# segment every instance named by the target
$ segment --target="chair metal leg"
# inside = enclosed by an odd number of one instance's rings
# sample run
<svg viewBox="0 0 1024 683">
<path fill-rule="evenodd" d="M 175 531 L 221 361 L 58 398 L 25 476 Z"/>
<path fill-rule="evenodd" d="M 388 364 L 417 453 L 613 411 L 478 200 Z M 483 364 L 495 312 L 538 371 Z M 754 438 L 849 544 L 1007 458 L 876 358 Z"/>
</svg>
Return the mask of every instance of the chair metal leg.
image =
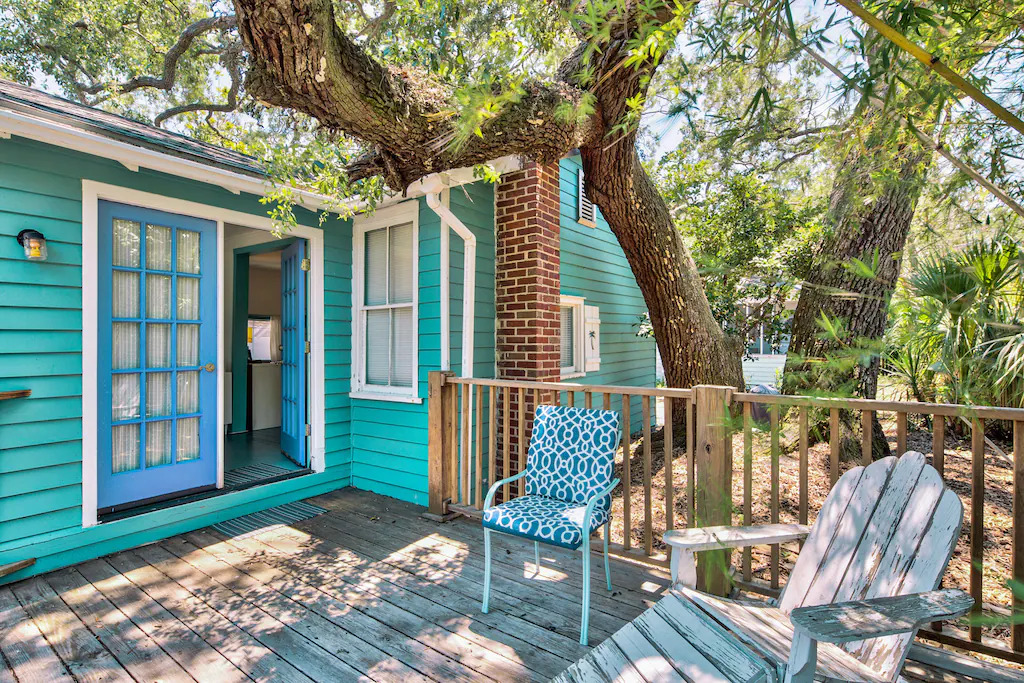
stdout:
<svg viewBox="0 0 1024 683">
<path fill-rule="evenodd" d="M 609 552 L 610 519 L 605 525 L 603 536 L 604 561 L 607 590 L 612 591 L 612 585 L 610 573 Z"/>
<path fill-rule="evenodd" d="M 580 637 L 580 645 L 588 645 L 589 612 L 590 594 L 590 554 L 589 539 L 585 537 L 581 549 L 583 553 L 583 576 L 582 611 Z"/>
<path fill-rule="evenodd" d="M 489 613 L 489 601 L 491 574 L 491 547 L 490 530 L 484 527 L 485 572 L 484 573 L 484 588 L 482 604 L 482 613 Z"/>
<path fill-rule="evenodd" d="M 540 557 L 539 542 L 535 541 L 535 560 L 536 570 L 539 575 L 540 569 Z"/>
</svg>

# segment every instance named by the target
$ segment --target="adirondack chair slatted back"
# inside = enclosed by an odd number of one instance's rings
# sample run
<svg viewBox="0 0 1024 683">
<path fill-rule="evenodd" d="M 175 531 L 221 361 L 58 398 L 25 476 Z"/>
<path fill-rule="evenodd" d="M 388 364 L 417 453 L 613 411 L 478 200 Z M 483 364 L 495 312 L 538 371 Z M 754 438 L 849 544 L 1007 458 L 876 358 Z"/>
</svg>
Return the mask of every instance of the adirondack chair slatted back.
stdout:
<svg viewBox="0 0 1024 683">
<path fill-rule="evenodd" d="M 938 587 L 959 536 L 964 511 L 958 496 L 945 486 L 936 470 L 927 464 L 924 455 L 910 451 L 898 459 L 892 456 L 846 472 L 830 492 L 804 545 L 778 604 L 786 614 L 798 607 L 930 591 Z M 844 649 L 878 672 L 894 677 L 900 669 L 913 633 L 845 644 Z"/>
<path fill-rule="evenodd" d="M 615 453 L 619 442 L 619 415 L 615 411 L 547 405 L 539 405 L 536 410 L 528 452 L 526 493 L 530 495 L 538 495 L 565 501 L 584 503 L 609 485 L 613 477 Z"/>
</svg>

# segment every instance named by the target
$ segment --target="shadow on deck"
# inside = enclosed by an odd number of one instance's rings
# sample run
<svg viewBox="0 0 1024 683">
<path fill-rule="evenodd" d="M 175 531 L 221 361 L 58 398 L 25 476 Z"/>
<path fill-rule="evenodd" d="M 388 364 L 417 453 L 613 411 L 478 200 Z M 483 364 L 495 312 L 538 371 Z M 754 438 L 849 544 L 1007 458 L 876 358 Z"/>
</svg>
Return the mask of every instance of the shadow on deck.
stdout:
<svg viewBox="0 0 1024 683">
<path fill-rule="evenodd" d="M 419 517 L 422 508 L 350 488 L 310 500 L 329 512 L 313 519 L 232 539 L 208 528 L 0 588 L 0 681 L 57 680 L 219 681 L 300 680 L 547 680 L 588 651 L 578 643 L 581 578 L 579 557 L 571 552 L 542 546 L 542 570 L 536 573 L 531 543 L 496 535 L 491 614 L 480 613 L 483 573 L 482 534 L 479 523 L 461 519 L 441 526 Z M 594 563 L 590 641 L 594 646 L 655 602 L 669 584 L 665 571 L 613 560 L 613 593 L 603 590 L 603 565 Z M 914 679 L 933 681 L 975 680 L 911 662 L 906 673 Z"/>
</svg>

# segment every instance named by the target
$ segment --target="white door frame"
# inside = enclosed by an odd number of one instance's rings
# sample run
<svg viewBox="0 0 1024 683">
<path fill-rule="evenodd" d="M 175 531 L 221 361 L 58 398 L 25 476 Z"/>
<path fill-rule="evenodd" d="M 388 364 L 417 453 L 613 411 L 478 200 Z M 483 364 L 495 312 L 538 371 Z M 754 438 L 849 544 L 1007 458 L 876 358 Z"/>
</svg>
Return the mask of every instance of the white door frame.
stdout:
<svg viewBox="0 0 1024 683">
<path fill-rule="evenodd" d="M 217 225 L 217 337 L 218 341 L 217 362 L 217 488 L 223 488 L 224 444 L 225 423 L 224 418 L 225 318 L 223 257 L 225 223 L 271 232 L 275 226 L 268 216 L 241 212 L 104 183 L 82 179 L 82 526 L 87 527 L 97 525 L 97 421 L 99 405 L 97 368 L 98 348 L 98 201 L 106 200 L 215 221 Z M 311 345 L 308 381 L 308 409 L 310 416 L 310 467 L 313 472 L 323 472 L 325 467 L 324 320 L 324 237 L 321 229 L 296 224 L 289 234 L 308 240 L 311 265 L 309 276 L 309 333 Z"/>
</svg>

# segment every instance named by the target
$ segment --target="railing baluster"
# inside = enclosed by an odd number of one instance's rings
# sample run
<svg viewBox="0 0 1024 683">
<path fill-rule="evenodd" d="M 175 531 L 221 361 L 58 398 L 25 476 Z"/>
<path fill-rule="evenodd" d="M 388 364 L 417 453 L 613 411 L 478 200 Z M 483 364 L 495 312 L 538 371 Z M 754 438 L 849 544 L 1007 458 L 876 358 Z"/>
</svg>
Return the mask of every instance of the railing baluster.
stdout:
<svg viewBox="0 0 1024 683">
<path fill-rule="evenodd" d="M 838 480 L 839 476 L 840 434 L 840 410 L 833 407 L 830 411 L 830 486 L 834 486 Z"/>
<path fill-rule="evenodd" d="M 874 412 L 869 410 L 861 410 L 862 450 L 862 465 L 870 465 L 873 459 L 872 455 L 873 435 L 873 418 Z"/>
<path fill-rule="evenodd" d="M 603 410 L 611 410 L 611 393 L 606 391 L 603 394 Z"/>
<path fill-rule="evenodd" d="M 592 392 L 585 390 L 584 393 L 584 407 L 588 409 L 592 408 Z"/>
<path fill-rule="evenodd" d="M 518 425 L 518 472 L 524 471 L 526 466 L 526 432 L 525 428 L 526 420 L 526 414 L 525 391 L 523 387 L 519 387 L 517 396 L 519 420 Z M 526 478 L 521 478 L 517 483 L 518 495 L 523 496 L 525 493 Z"/>
<path fill-rule="evenodd" d="M 674 517 L 674 484 L 673 447 L 672 398 L 666 396 L 663 400 L 664 423 L 663 428 L 664 449 L 665 499 L 666 530 L 671 530 L 675 528 Z"/>
<path fill-rule="evenodd" d="M 743 469 L 743 523 L 746 527 L 752 524 L 752 471 L 753 449 L 752 426 L 752 402 L 743 402 L 743 432 L 744 436 Z M 742 572 L 744 581 L 751 582 L 752 574 L 752 549 L 748 546 L 743 549 L 742 560 Z"/>
<path fill-rule="evenodd" d="M 497 480 L 498 482 L 496 461 L 497 449 L 497 441 L 496 437 L 497 429 L 497 391 L 494 385 L 488 387 L 488 450 L 489 454 L 487 480 L 487 489 Z M 486 491 L 482 491 L 482 495 L 486 495 Z"/>
<path fill-rule="evenodd" d="M 631 456 L 630 429 L 630 395 L 622 393 L 622 424 L 623 466 L 622 470 L 623 490 L 623 548 L 627 550 L 631 547 Z"/>
<path fill-rule="evenodd" d="M 644 551 L 647 556 L 652 555 L 653 549 L 652 472 L 651 423 L 651 396 L 644 395 L 641 400 L 643 421 L 643 466 L 644 488 Z"/>
<path fill-rule="evenodd" d="M 1014 421 L 1013 426 L 1014 478 L 1013 482 L 1012 577 L 1019 587 L 1024 581 L 1024 522 L 1024 472 L 1024 421 Z M 1024 597 L 1017 590 L 1013 602 L 1013 613 L 1016 618 L 1012 627 L 1012 647 L 1016 652 L 1024 651 Z"/>
<path fill-rule="evenodd" d="M 475 486 L 474 499 L 477 509 L 482 509 L 484 493 L 483 488 L 483 401 L 484 386 L 473 387 L 476 392 L 476 396 L 475 409 L 477 418 L 476 429 L 476 443 Z"/>
<path fill-rule="evenodd" d="M 932 439 L 932 463 L 939 475 L 940 479 L 944 480 L 945 436 L 945 417 L 941 415 L 932 415 L 932 426 L 933 430 Z M 943 631 L 943 622 L 938 621 L 931 624 L 932 629 L 938 632 Z M 944 578 L 940 580 L 940 589 L 944 582 Z"/>
<path fill-rule="evenodd" d="M 460 496 L 462 504 L 467 505 L 471 504 L 471 470 L 472 462 L 471 439 L 471 405 L 472 401 L 471 394 L 472 386 L 463 384 L 461 388 L 462 401 L 461 410 L 461 431 L 462 445 L 461 449 L 462 473 L 462 491 Z"/>
<path fill-rule="evenodd" d="M 574 407 L 575 403 L 575 391 L 571 390 L 566 390 L 567 398 L 567 407 Z"/>
<path fill-rule="evenodd" d="M 450 457 L 452 465 L 449 469 L 446 485 L 451 500 L 457 502 L 459 498 L 459 490 L 460 465 L 459 458 L 460 442 L 458 436 L 460 422 L 459 407 L 459 389 L 457 385 L 448 385 L 447 395 L 449 403 L 448 409 L 451 419 L 448 426 L 450 431 L 449 440 L 451 451 Z"/>
<path fill-rule="evenodd" d="M 984 429 L 984 420 L 975 417 L 972 421 L 972 433 L 971 437 L 972 453 L 971 517 L 970 550 L 970 594 L 976 600 L 971 614 L 976 617 L 982 614 L 983 588 L 984 533 L 984 460 L 985 452 Z M 981 640 L 982 632 L 981 626 L 972 624 L 969 628 L 970 639 L 977 642 Z"/>
<path fill-rule="evenodd" d="M 775 524 L 779 523 L 779 515 L 780 507 L 779 496 L 780 488 L 779 484 L 780 476 L 780 445 L 779 404 L 771 404 L 770 409 L 770 447 L 771 469 L 771 493 L 770 506 L 771 523 Z M 771 564 L 770 568 L 772 588 L 778 588 L 780 584 L 780 544 L 773 544 L 771 548 Z"/>
<path fill-rule="evenodd" d="M 906 412 L 897 412 L 896 416 L 897 420 L 897 455 L 900 456 L 907 452 L 907 442 L 908 420 L 908 416 Z"/>
<path fill-rule="evenodd" d="M 511 474 L 510 449 L 511 443 L 511 387 L 505 387 L 503 394 L 503 410 L 504 414 L 503 425 L 503 457 L 502 478 L 508 478 Z M 510 500 L 510 483 L 505 483 L 502 487 L 502 498 L 504 502 Z"/>
<path fill-rule="evenodd" d="M 808 425 L 808 407 L 800 407 L 798 423 L 799 441 L 799 524 L 808 524 L 809 490 Z"/>
<path fill-rule="evenodd" d="M 695 525 L 695 448 L 696 438 L 694 410 L 694 402 L 691 397 L 685 400 L 686 418 L 686 449 L 687 471 L 687 527 L 692 529 Z"/>
</svg>

